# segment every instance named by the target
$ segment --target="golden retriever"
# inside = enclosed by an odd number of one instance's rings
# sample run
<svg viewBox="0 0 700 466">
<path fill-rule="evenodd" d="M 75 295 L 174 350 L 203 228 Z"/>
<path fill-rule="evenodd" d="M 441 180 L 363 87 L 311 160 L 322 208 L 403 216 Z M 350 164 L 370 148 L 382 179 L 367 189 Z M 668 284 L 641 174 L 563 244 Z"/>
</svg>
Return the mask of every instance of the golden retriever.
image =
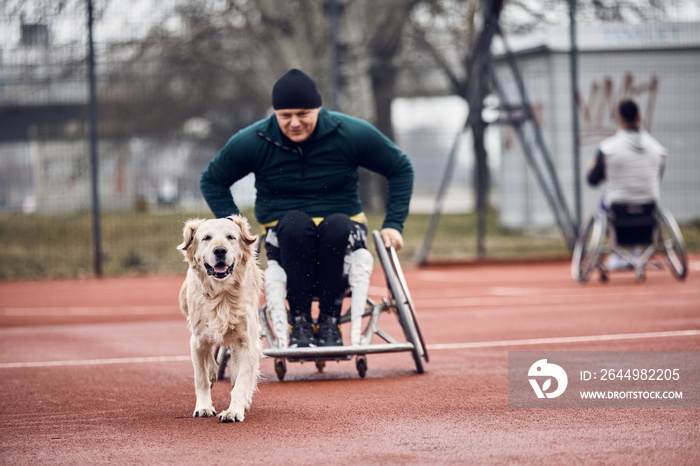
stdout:
<svg viewBox="0 0 700 466">
<path fill-rule="evenodd" d="M 218 415 L 220 422 L 242 422 L 256 389 L 262 351 L 259 333 L 258 307 L 262 283 L 262 273 L 257 263 L 257 257 L 254 245 L 258 237 L 251 234 L 249 222 L 243 217 L 237 215 L 219 219 L 191 219 L 186 222 L 183 233 L 183 243 L 176 247 L 182 252 L 189 267 L 179 295 L 180 309 L 187 318 L 191 332 L 190 349 L 194 370 L 196 401 L 193 417 L 209 417 L 217 415 L 211 400 L 211 389 L 216 379 L 216 363 L 213 357 L 213 347 L 226 346 L 231 352 L 231 382 L 233 386 L 229 408 Z"/>
</svg>

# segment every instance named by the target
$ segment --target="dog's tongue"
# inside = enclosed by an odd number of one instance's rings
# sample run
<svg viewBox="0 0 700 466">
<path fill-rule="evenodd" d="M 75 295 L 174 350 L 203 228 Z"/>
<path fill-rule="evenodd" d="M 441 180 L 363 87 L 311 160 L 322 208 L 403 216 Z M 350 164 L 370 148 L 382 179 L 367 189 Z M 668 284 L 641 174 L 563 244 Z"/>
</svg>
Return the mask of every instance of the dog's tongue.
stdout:
<svg viewBox="0 0 700 466">
<path fill-rule="evenodd" d="M 225 263 L 217 263 L 213 268 L 213 270 L 217 273 L 224 273 L 226 272 L 228 268 Z"/>
</svg>

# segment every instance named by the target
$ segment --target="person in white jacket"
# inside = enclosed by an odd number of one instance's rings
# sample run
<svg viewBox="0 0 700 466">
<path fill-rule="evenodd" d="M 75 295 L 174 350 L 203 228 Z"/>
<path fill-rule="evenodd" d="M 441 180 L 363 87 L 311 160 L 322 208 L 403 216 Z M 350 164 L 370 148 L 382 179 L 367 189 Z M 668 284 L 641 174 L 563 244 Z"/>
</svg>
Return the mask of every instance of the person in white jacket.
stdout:
<svg viewBox="0 0 700 466">
<path fill-rule="evenodd" d="M 606 183 L 604 200 L 606 208 L 615 203 L 628 204 L 641 204 L 660 201 L 660 183 L 668 151 L 657 140 L 641 127 L 641 117 L 637 104 L 631 99 L 621 101 L 617 110 L 618 130 L 613 136 L 602 141 L 588 171 L 587 182 L 594 187 L 602 182 Z"/>
<path fill-rule="evenodd" d="M 641 205 L 658 203 L 660 198 L 660 184 L 668 151 L 641 126 L 641 116 L 637 104 L 632 100 L 627 99 L 620 102 L 617 109 L 617 120 L 620 127 L 615 134 L 600 143 L 596 156 L 592 159 L 587 178 L 589 185 L 596 186 L 605 181 L 605 192 L 602 203 L 604 209 L 609 210 L 616 204 L 634 204 Z M 608 259 L 607 268 L 611 270 L 630 267 L 628 263 L 613 253 Z"/>
</svg>

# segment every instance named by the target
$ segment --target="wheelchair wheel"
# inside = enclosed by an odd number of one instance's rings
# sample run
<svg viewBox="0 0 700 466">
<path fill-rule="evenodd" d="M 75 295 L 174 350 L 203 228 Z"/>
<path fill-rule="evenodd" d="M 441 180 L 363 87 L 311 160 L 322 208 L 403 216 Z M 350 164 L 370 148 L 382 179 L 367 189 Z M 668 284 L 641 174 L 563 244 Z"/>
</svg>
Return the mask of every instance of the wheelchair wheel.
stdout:
<svg viewBox="0 0 700 466">
<path fill-rule="evenodd" d="M 401 290 L 405 299 L 405 305 L 410 313 L 417 335 L 420 345 L 419 350 L 426 362 L 429 362 L 429 358 L 426 346 L 419 326 L 417 322 L 417 317 L 414 305 L 397 255 L 394 248 L 390 248 L 389 252 L 389 256 L 391 260 L 394 271 L 398 279 Z"/>
<path fill-rule="evenodd" d="M 276 358 L 274 362 L 274 369 L 279 381 L 283 381 L 287 371 L 286 364 L 286 360 L 282 358 Z"/>
<path fill-rule="evenodd" d="M 216 351 L 215 361 L 216 361 L 218 365 L 217 374 L 217 380 L 224 380 L 230 356 L 229 350 L 223 346 L 219 346 Z"/>
<path fill-rule="evenodd" d="M 397 270 L 401 270 L 398 261 L 394 263 L 390 255 L 391 250 L 394 256 L 393 248 L 386 249 L 378 231 L 374 231 L 373 236 L 377 252 L 382 265 L 390 294 L 392 299 L 392 303 L 395 304 L 398 318 L 407 340 L 413 347 L 412 354 L 416 368 L 417 373 L 423 373 L 424 370 L 421 358 L 424 354 L 424 347 L 416 321 L 411 311 L 408 306 L 408 301 L 400 283 Z"/>
<path fill-rule="evenodd" d="M 674 217 L 666 209 L 659 207 L 657 213 L 658 226 L 657 247 L 664 255 L 667 263 L 674 277 L 678 280 L 684 280 L 687 275 L 687 256 L 681 231 Z"/>
<path fill-rule="evenodd" d="M 576 242 L 573 254 L 571 272 L 574 279 L 581 283 L 586 282 L 594 268 L 598 266 L 605 237 L 607 226 L 607 218 L 604 212 L 598 212 L 590 218 L 585 227 L 581 232 Z"/>
<path fill-rule="evenodd" d="M 365 356 L 358 355 L 356 358 L 356 368 L 360 377 L 361 378 L 365 378 L 367 370 L 367 361 Z"/>
</svg>

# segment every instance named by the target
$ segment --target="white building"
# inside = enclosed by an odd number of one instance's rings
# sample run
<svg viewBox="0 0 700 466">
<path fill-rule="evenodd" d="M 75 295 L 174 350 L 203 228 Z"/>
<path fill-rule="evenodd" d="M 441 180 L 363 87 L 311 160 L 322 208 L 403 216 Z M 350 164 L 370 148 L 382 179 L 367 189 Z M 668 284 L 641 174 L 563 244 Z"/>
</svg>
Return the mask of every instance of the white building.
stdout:
<svg viewBox="0 0 700 466">
<path fill-rule="evenodd" d="M 700 82 L 700 23 L 667 23 L 641 25 L 619 24 L 579 25 L 577 38 L 579 71 L 579 101 L 582 204 L 582 216 L 584 220 L 596 209 L 603 189 L 589 187 L 585 180 L 588 162 L 595 154 L 598 143 L 615 132 L 614 108 L 619 100 L 627 97 L 635 99 L 640 106 L 644 126 L 670 151 L 662 186 L 661 202 L 681 222 L 700 217 Z M 575 215 L 572 128 L 572 107 L 568 26 L 552 30 L 538 41 L 528 45 L 520 44 L 514 51 L 533 107 L 541 126 L 571 213 Z M 530 229 L 550 229 L 555 226 L 554 218 L 533 173 L 528 166 L 513 128 L 503 126 L 502 131 L 502 148 L 499 183 L 501 222 L 506 227 Z M 497 74 L 512 102 L 518 102 L 516 84 L 502 56 L 496 59 Z"/>
</svg>

